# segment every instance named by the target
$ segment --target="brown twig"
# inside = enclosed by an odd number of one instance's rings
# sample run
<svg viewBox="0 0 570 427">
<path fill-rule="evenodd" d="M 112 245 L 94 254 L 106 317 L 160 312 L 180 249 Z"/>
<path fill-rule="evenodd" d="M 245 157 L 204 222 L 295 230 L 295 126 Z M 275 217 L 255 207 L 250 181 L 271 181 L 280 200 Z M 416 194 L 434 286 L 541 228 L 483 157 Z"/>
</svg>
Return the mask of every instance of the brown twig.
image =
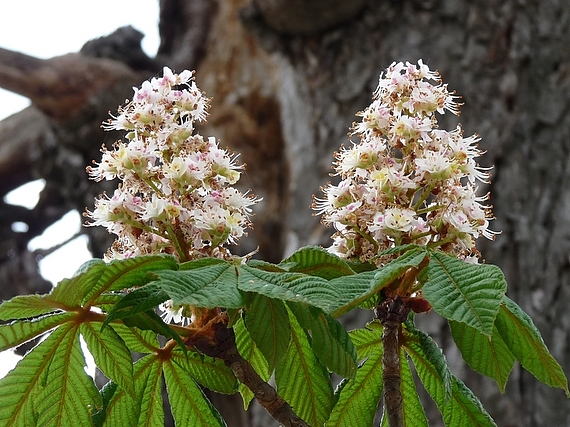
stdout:
<svg viewBox="0 0 570 427">
<path fill-rule="evenodd" d="M 272 417 L 286 427 L 310 427 L 307 423 L 297 416 L 288 403 L 278 395 L 275 389 L 260 377 L 251 364 L 238 353 L 234 330 L 226 326 L 227 321 L 212 319 L 211 323 L 204 328 L 205 334 L 198 334 L 187 340 L 186 344 L 194 347 L 206 355 L 221 359 L 232 371 L 238 380 L 250 389 L 258 403 L 265 408 Z"/>
<path fill-rule="evenodd" d="M 401 383 L 400 372 L 399 344 L 398 339 L 400 323 L 393 321 L 386 321 L 382 323 L 384 328 L 382 338 L 384 349 L 382 359 L 383 377 L 384 397 L 385 409 L 390 427 L 404 427 L 402 408 L 402 396 L 400 387 Z"/>
<path fill-rule="evenodd" d="M 375 310 L 376 315 L 380 320 L 383 326 L 383 333 L 382 337 L 383 347 L 382 368 L 383 366 L 383 385 L 384 409 L 388 419 L 388 423 L 390 427 L 404 427 L 402 405 L 403 399 L 401 391 L 401 376 L 399 350 L 400 352 L 399 338 L 402 323 L 405 321 L 409 313 L 410 309 L 400 296 L 385 299 Z"/>
</svg>

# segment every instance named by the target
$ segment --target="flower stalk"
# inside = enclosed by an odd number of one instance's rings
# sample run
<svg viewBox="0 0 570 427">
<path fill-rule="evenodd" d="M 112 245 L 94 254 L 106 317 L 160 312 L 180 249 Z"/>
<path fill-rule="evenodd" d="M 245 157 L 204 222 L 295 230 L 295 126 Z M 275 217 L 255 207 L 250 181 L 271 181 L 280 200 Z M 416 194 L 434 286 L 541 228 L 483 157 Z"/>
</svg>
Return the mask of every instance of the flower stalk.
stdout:
<svg viewBox="0 0 570 427">
<path fill-rule="evenodd" d="M 439 129 L 436 113 L 443 114 L 447 111 L 459 115 L 458 97 L 443 84 L 438 73 L 431 70 L 420 60 L 417 65 L 406 63 L 393 63 L 381 77 L 371 105 L 357 115 L 363 119 L 353 125 L 353 134 L 359 137 L 360 141 L 336 153 L 333 167 L 340 181 L 337 185 L 328 184 L 323 190 L 325 197 L 315 198 L 313 207 L 322 217 L 322 223 L 335 226 L 334 243 L 329 250 L 344 258 L 372 262 L 381 267 L 397 255 L 377 257 L 378 253 L 397 246 L 412 243 L 431 247 L 446 241 L 445 251 L 461 259 L 476 261 L 479 256 L 474 241 L 479 235 L 493 239 L 496 233 L 488 229 L 489 220 L 493 219 L 490 206 L 482 205 L 489 195 L 477 196 L 477 182 L 489 183 L 488 168 L 479 167 L 475 159 L 483 153 L 476 147 L 480 138 L 476 135 L 465 137 L 460 126 L 451 131 Z"/>
<path fill-rule="evenodd" d="M 489 196 L 477 196 L 477 182 L 489 183 L 488 168 L 482 168 L 474 160 L 483 153 L 477 148 L 479 136 L 464 137 L 461 125 L 450 132 L 439 128 L 436 113 L 443 114 L 447 111 L 459 116 L 458 97 L 441 83 L 440 76 L 421 61 L 416 64 L 393 63 L 381 76 L 371 105 L 357 115 L 363 119 L 353 125 L 353 134 L 361 140 L 336 153 L 333 168 L 341 181 L 336 185 L 329 184 L 323 188 L 324 198 L 314 198 L 313 208 L 320 214 L 325 225 L 333 225 L 336 230 L 330 251 L 345 259 L 374 263 L 379 269 L 399 256 L 399 252 L 389 250 L 402 245 L 413 244 L 443 251 L 463 260 L 477 263 L 479 256 L 474 240 L 481 236 L 493 239 L 497 233 L 487 229 L 492 218 L 491 207 L 482 204 Z M 431 305 L 422 296 L 422 283 L 418 281 L 419 272 L 426 267 L 429 256 L 418 268 L 410 268 L 381 291 L 375 312 L 383 327 L 383 393 L 385 413 L 390 427 L 403 427 L 400 361 L 400 341 L 403 323 L 411 310 L 417 313 L 430 311 Z"/>
<path fill-rule="evenodd" d="M 95 181 L 118 179 L 122 181 L 111 197 L 104 195 L 97 199 L 93 211 L 87 210 L 84 215 L 92 220 L 87 226 L 104 226 L 118 237 L 107 254 L 107 259 L 119 259 L 148 254 L 165 253 L 173 255 L 181 262 L 207 257 L 230 259 L 234 257 L 226 246 L 236 243 L 250 226 L 251 206 L 261 200 L 249 195 L 243 194 L 232 186 L 238 181 L 243 166 L 236 164 L 237 156 L 220 148 L 214 137 L 206 139 L 194 132 L 194 122 L 205 122 L 209 101 L 192 81 L 192 73 L 187 70 L 177 75 L 165 66 L 162 78 L 154 78 L 135 90 L 133 100 L 119 110 L 119 114 L 103 126 L 108 130 L 127 130 L 127 142 L 117 141 L 113 150 L 102 149 L 102 160 L 86 170 Z M 179 335 L 186 337 L 185 344 L 207 355 L 223 360 L 239 380 L 253 392 L 256 399 L 276 420 L 289 427 L 309 427 L 293 411 L 270 384 L 262 380 L 250 363 L 239 354 L 233 329 L 227 327 L 227 314 L 218 308 L 206 308 L 175 304 L 171 299 L 160 305 L 166 323 L 175 322 Z M 172 342 L 164 348 L 165 353 L 171 350 Z"/>
</svg>

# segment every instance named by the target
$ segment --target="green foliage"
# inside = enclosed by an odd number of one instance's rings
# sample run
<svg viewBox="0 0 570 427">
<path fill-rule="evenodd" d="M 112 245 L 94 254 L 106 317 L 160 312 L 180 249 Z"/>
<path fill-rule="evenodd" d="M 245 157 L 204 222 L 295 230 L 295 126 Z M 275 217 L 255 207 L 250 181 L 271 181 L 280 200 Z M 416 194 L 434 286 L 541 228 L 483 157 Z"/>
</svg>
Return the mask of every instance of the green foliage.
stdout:
<svg viewBox="0 0 570 427">
<path fill-rule="evenodd" d="M 469 366 L 494 380 L 503 391 L 515 360 L 542 382 L 570 393 L 563 370 L 550 354 L 530 317 L 505 295 L 506 283 L 499 269 L 490 265 L 471 265 L 443 253 L 407 244 L 390 252 L 401 255 L 380 269 L 371 269 L 369 265 L 349 263 L 317 247 L 302 248 L 279 264 L 256 261 L 205 259 L 179 264 L 170 256 L 148 256 L 105 263 L 97 259 L 85 264 L 74 276 L 59 283 L 49 295 L 19 296 L 0 305 L 0 319 L 9 322 L 0 326 L 0 350 L 9 349 L 40 336 L 47 335 L 0 383 L 0 426 L 63 426 L 72 425 L 117 426 L 162 426 L 164 417 L 161 389 L 164 377 L 176 425 L 221 426 L 226 425 L 202 391 L 202 387 L 224 394 L 240 392 L 246 409 L 254 393 L 239 381 L 224 361 L 187 348 L 181 334 L 192 335 L 189 329 L 165 324 L 153 309 L 167 299 L 201 308 L 227 308 L 239 353 L 266 382 L 273 374 L 279 395 L 311 426 L 371 426 L 382 397 L 382 325 L 377 320 L 348 334 L 336 317 L 384 297 L 380 291 L 389 286 L 393 292 L 400 280 L 416 270 L 423 293 L 436 312 L 449 321 L 452 335 Z M 416 329 L 412 316 L 402 325 L 400 356 L 402 405 L 405 426 L 428 426 L 413 380 L 411 362 L 423 386 L 439 408 L 447 427 L 491 426 L 496 425 L 470 390 L 450 372 L 443 353 L 427 333 Z M 86 372 L 79 337 L 83 337 L 99 368 L 112 380 L 99 392 Z M 333 394 L 331 371 L 344 378 Z M 134 363 L 130 352 L 146 354 Z M 161 348 L 159 335 L 171 339 Z"/>
<path fill-rule="evenodd" d="M 568 381 L 560 366 L 549 352 L 543 341 L 540 333 L 528 315 L 513 301 L 505 297 L 501 306 L 497 317 L 496 326 L 498 334 L 504 341 L 516 359 L 520 361 L 521 365 L 538 379 L 549 386 L 556 387 L 563 389 L 569 397 Z"/>
<path fill-rule="evenodd" d="M 86 342 L 88 348 L 94 359 L 96 364 L 107 377 L 113 380 L 130 393 L 133 393 L 132 385 L 133 377 L 133 372 L 131 355 L 129 350 L 120 336 L 113 328 L 107 328 L 101 332 L 100 324 L 96 322 L 86 322 L 81 324 L 79 329 Z"/>
<path fill-rule="evenodd" d="M 356 372 L 356 363 L 357 353 L 355 348 L 347 333 L 343 327 L 337 320 L 317 309 L 310 309 L 311 315 L 311 324 L 312 348 L 315 353 L 321 362 L 332 371 L 346 378 L 353 378 Z"/>
<path fill-rule="evenodd" d="M 264 356 L 250 336 L 248 331 L 245 326 L 243 320 L 239 319 L 234 326 L 237 347 L 240 355 L 247 361 L 248 361 L 264 381 L 268 381 L 271 375 L 269 370 L 268 363 Z M 252 391 L 243 384 L 239 384 L 239 390 L 244 404 L 244 408 L 247 409 L 253 397 Z"/>
<path fill-rule="evenodd" d="M 351 332 L 350 336 L 355 344 L 359 357 L 364 358 L 358 367 L 355 379 L 347 379 L 340 383 L 335 392 L 337 401 L 326 424 L 327 427 L 371 426 L 382 394 L 382 352 L 381 332 L 367 329 L 359 329 Z"/>
<path fill-rule="evenodd" d="M 230 263 L 223 262 L 196 268 L 190 270 L 174 271 L 166 270 L 155 273 L 160 279 L 154 283 L 163 290 L 173 301 L 177 305 L 186 304 L 210 308 L 218 307 L 237 308 L 244 306 L 243 298 L 236 285 L 236 267 Z"/>
<path fill-rule="evenodd" d="M 371 297 L 400 277 L 411 267 L 418 267 L 426 257 L 426 251 L 414 248 L 398 258 L 389 263 L 380 270 L 366 271 L 355 276 L 344 277 L 334 280 L 335 284 L 339 289 L 342 296 L 338 303 L 333 310 L 333 316 L 337 317 L 345 313 L 358 306 Z"/>
<path fill-rule="evenodd" d="M 440 351 L 438 356 L 433 350 L 430 358 L 419 343 L 419 336 L 417 340 L 407 339 L 404 348 L 412 362 L 423 386 L 435 402 L 442 414 L 446 427 L 475 427 L 496 426 L 493 420 L 483 408 L 478 400 L 466 386 L 457 378 L 450 373 L 442 375 L 441 365 L 446 363 Z M 450 394 L 446 389 L 451 381 Z M 436 346 L 434 342 L 430 347 Z"/>
<path fill-rule="evenodd" d="M 253 296 L 250 304 L 248 304 L 245 314 L 245 323 L 251 337 L 264 356 L 268 363 L 269 370 L 272 372 L 276 365 L 281 359 L 287 350 L 291 335 L 291 330 L 287 310 L 282 301 L 268 298 L 258 294 Z"/>
<path fill-rule="evenodd" d="M 338 257 L 331 254 L 326 250 L 321 247 L 313 246 L 307 246 L 297 251 L 280 263 L 279 266 L 290 272 L 298 272 L 323 278 L 328 280 L 349 275 L 355 274 L 355 272 L 351 267 L 348 262 Z"/>
<path fill-rule="evenodd" d="M 514 365 L 515 358 L 501 337 L 494 327 L 492 336 L 485 335 L 463 323 L 450 321 L 452 336 L 462 354 L 463 359 L 467 362 L 472 369 L 495 380 L 501 391 L 504 392 L 509 375 Z"/>
<path fill-rule="evenodd" d="M 302 328 L 310 331 L 312 340 L 311 345 L 319 360 L 332 371 L 344 377 L 351 378 L 355 375 L 356 369 L 357 357 L 356 350 L 348 334 L 339 322 L 329 315 L 314 307 L 310 307 L 303 304 L 289 302 L 288 306 L 296 318 Z"/>
<path fill-rule="evenodd" d="M 503 274 L 498 267 L 486 264 L 469 264 L 454 257 L 440 252 L 432 252 L 427 269 L 428 280 L 423 287 L 424 296 L 430 303 L 435 311 L 446 319 L 464 323 L 487 335 L 492 335 L 493 326 L 507 287 Z"/>
<path fill-rule="evenodd" d="M 166 363 L 164 367 L 164 374 L 173 416 L 177 425 L 200 426 L 217 426 L 224 427 L 225 423 L 218 412 L 204 395 L 199 387 L 187 374 L 187 372 L 174 363 Z"/>
<path fill-rule="evenodd" d="M 289 347 L 286 353 L 275 369 L 275 380 L 279 394 L 291 405 L 296 414 L 313 427 L 321 426 L 328 418 L 333 405 L 333 392 L 330 377 L 325 367 L 321 364 L 311 348 L 308 336 L 298 323 L 294 317 L 290 317 L 291 329 L 291 339 Z"/>
<path fill-rule="evenodd" d="M 96 408 L 102 405 L 93 381 L 84 371 L 85 362 L 80 348 L 78 329 L 75 325 L 67 323 L 53 332 L 21 360 L 14 370 L 10 371 L 0 382 L 0 394 L 2 398 L 2 405 L 0 411 L 0 426 L 16 426 L 43 425 L 50 426 L 89 425 L 91 413 L 89 408 Z"/>
</svg>

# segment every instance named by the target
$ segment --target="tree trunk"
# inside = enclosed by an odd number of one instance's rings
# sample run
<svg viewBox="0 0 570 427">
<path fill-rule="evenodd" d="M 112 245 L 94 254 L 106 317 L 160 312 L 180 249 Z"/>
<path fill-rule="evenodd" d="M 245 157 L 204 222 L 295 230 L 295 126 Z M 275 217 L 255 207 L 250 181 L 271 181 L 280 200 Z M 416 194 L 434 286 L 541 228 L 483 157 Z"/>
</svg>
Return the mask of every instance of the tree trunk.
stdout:
<svg viewBox="0 0 570 427">
<path fill-rule="evenodd" d="M 161 0 L 161 45 L 156 58 L 146 58 L 137 46 L 137 32 L 125 31 L 87 45 L 81 54 L 44 61 L 8 62 L 0 50 L 0 86 L 31 97 L 34 107 L 2 122 L 0 136 L 0 196 L 30 179 L 45 178 L 47 185 L 40 203 L 31 213 L 4 204 L 0 206 L 2 249 L 0 276 L 4 278 L 2 298 L 46 289 L 36 270 L 35 257 L 26 250 L 27 242 L 70 209 L 82 211 L 103 188 L 101 184 L 88 183 L 83 167 L 99 157 L 99 146 L 118 137 L 102 134 L 98 125 L 132 92 L 130 87 L 159 72 L 162 66 L 196 69 L 198 85 L 213 97 L 210 121 L 199 132 L 216 136 L 225 144 L 242 153 L 240 159 L 248 164 L 246 185 L 265 200 L 256 210 L 255 229 L 239 249 L 243 254 L 260 246 L 260 257 L 275 262 L 303 244 L 329 244 L 330 229 L 323 228 L 309 210 L 311 198 L 328 179 L 334 150 L 348 141 L 347 133 L 356 113 L 369 104 L 380 72 L 394 61 L 416 62 L 419 58 L 441 72 L 443 79 L 464 98 L 461 120 L 467 136 L 476 132 L 482 136 L 483 166 L 495 165 L 493 183 L 481 192 L 490 190 L 496 218 L 491 228 L 503 232 L 494 243 L 481 241 L 480 248 L 486 261 L 503 267 L 509 284 L 509 294 L 535 321 L 552 353 L 570 374 L 570 315 L 566 307 L 570 301 L 570 189 L 570 116 L 567 112 L 570 94 L 570 3 L 563 0 L 517 0 L 471 2 L 466 0 L 376 0 L 348 2 L 354 7 L 341 13 L 323 13 L 318 0 L 306 1 L 309 13 L 294 7 L 295 2 L 232 0 Z M 569 425 L 570 403 L 561 391 L 544 386 L 518 367 L 513 371 L 504 396 L 494 384 L 465 368 L 444 323 L 431 313 L 422 320 L 422 327 L 435 334 L 456 374 L 466 381 L 501 426 Z M 108 237 L 91 229 L 94 253 L 100 256 L 110 241 Z M 13 233 L 11 223 L 20 218 L 32 225 L 28 233 Z M 430 426 L 442 425 L 435 408 L 429 407 Z M 54 70 L 63 70 L 68 82 L 53 78 Z M 450 129 L 458 120 L 447 116 L 442 126 Z M 252 421 L 252 426 L 272 424 L 263 419 Z"/>
</svg>

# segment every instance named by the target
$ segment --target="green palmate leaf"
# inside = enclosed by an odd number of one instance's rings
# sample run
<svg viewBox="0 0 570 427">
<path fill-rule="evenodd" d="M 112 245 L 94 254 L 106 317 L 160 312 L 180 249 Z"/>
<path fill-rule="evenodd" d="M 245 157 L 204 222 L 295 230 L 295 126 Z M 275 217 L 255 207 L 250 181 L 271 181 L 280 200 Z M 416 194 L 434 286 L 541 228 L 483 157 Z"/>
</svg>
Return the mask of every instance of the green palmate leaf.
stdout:
<svg viewBox="0 0 570 427">
<path fill-rule="evenodd" d="M 464 359 L 472 369 L 495 380 L 501 391 L 504 392 L 507 380 L 514 365 L 515 358 L 495 328 L 492 336 L 488 336 L 473 328 L 459 322 L 450 321 L 451 332 L 454 340 L 461 352 Z"/>
<path fill-rule="evenodd" d="M 291 312 L 295 317 L 303 329 L 311 330 L 312 341 L 311 345 L 319 360 L 332 371 L 344 377 L 354 377 L 356 370 L 356 350 L 345 329 L 338 321 L 318 308 L 312 307 L 299 303 L 288 302 L 287 304 Z"/>
<path fill-rule="evenodd" d="M 77 329 L 67 325 L 57 329 L 23 358 L 16 367 L 0 381 L 0 393 L 3 397 L 0 412 L 0 426 L 13 427 L 25 427 L 33 425 L 65 426 L 72 425 L 90 425 L 90 408 L 101 407 L 100 398 L 93 382 L 84 371 L 84 362 L 79 343 Z"/>
<path fill-rule="evenodd" d="M 291 406 L 295 413 L 313 427 L 320 426 L 327 420 L 333 405 L 333 392 L 331 383 L 328 373 L 317 359 L 311 348 L 305 332 L 291 315 L 291 339 L 289 347 L 284 357 L 277 365 L 275 371 L 275 379 L 279 395 L 285 399 Z"/>
<path fill-rule="evenodd" d="M 102 259 L 98 258 L 95 258 L 88 260 L 85 262 L 73 273 L 72 278 L 79 276 L 91 271 L 93 272 L 98 270 L 99 268 L 107 266 L 106 265 L 106 264 Z"/>
<path fill-rule="evenodd" d="M 489 414 L 485 410 L 478 399 L 473 393 L 460 379 L 453 377 L 452 399 L 446 406 L 442 412 L 445 425 L 451 427 L 456 426 L 460 427 L 467 426 L 479 427 L 490 426 L 496 427 L 496 424 Z M 457 410 L 456 407 L 461 407 L 461 410 Z"/>
<path fill-rule="evenodd" d="M 169 298 L 168 294 L 155 283 L 150 283 L 125 295 L 113 306 L 103 324 L 102 327 L 115 320 L 129 317 L 138 313 L 145 312 L 152 309 L 168 299 Z"/>
<path fill-rule="evenodd" d="M 146 383 L 135 382 L 135 387 L 142 391 L 141 398 L 141 408 L 140 417 L 138 423 L 138 427 L 149 427 L 162 426 L 164 423 L 164 413 L 162 396 L 161 392 L 162 378 L 162 370 L 163 364 L 160 362 L 155 362 L 150 367 Z M 139 384 L 141 384 L 142 388 L 139 388 Z"/>
<path fill-rule="evenodd" d="M 239 353 L 244 359 L 248 361 L 264 381 L 268 381 L 270 377 L 270 374 L 267 361 L 250 336 L 246 328 L 242 319 L 239 319 L 234 326 L 234 330 L 236 338 L 236 343 Z M 240 383 L 238 389 L 242 397 L 244 404 L 244 408 L 247 409 L 253 397 L 253 393 L 244 385 Z"/>
<path fill-rule="evenodd" d="M 345 380 L 340 384 L 335 393 L 338 399 L 326 424 L 327 427 L 338 427 L 371 426 L 379 403 L 382 395 L 382 347 L 375 339 L 371 341 L 365 361 L 358 367 L 355 378 L 350 380 Z"/>
<path fill-rule="evenodd" d="M 356 373 L 357 353 L 355 348 L 348 334 L 344 328 L 337 320 L 317 309 L 312 309 L 311 333 L 312 335 L 312 347 L 319 360 L 332 371 L 346 378 L 353 378 Z"/>
<path fill-rule="evenodd" d="M 173 416 L 177 426 L 207 427 L 218 426 L 222 427 L 226 425 L 218 412 L 208 400 L 197 385 L 180 366 L 169 361 L 164 364 L 164 374 Z"/>
<path fill-rule="evenodd" d="M 0 325 L 0 351 L 15 347 L 36 337 L 72 319 L 76 313 L 59 313 L 45 316 L 30 320 L 19 320 L 6 324 Z"/>
<path fill-rule="evenodd" d="M 462 322 L 488 335 L 492 335 L 493 325 L 507 286 L 504 276 L 500 269 L 496 266 L 484 264 L 469 264 L 454 257 L 440 252 L 432 252 L 428 267 L 428 279 L 423 288 L 424 295 L 438 314 L 447 319 Z"/>
<path fill-rule="evenodd" d="M 106 263 L 99 259 L 93 259 L 83 264 L 74 275 L 71 279 L 65 279 L 59 282 L 57 286 L 53 288 L 49 295 L 45 297 L 47 300 L 58 303 L 66 307 L 79 307 L 84 298 L 96 285 L 100 278 L 106 268 Z"/>
<path fill-rule="evenodd" d="M 283 273 L 288 271 L 287 270 L 276 264 L 271 263 L 263 260 L 255 259 L 251 259 L 247 261 L 247 265 L 253 268 L 271 272 L 279 272 Z"/>
<path fill-rule="evenodd" d="M 94 427 L 102 427 L 105 421 L 107 410 L 108 405 L 118 388 L 118 385 L 112 381 L 109 381 L 100 391 L 102 403 L 102 407 L 92 415 L 92 420 Z"/>
<path fill-rule="evenodd" d="M 108 293 L 99 295 L 94 301 L 92 305 L 98 307 L 103 311 L 107 313 L 111 311 L 115 304 L 116 304 L 123 298 L 125 294 L 120 292 L 114 293 Z"/>
<path fill-rule="evenodd" d="M 378 270 L 373 270 L 364 272 L 351 276 L 346 276 L 331 280 L 330 283 L 336 290 L 338 294 L 336 301 L 332 301 L 328 312 L 334 317 L 339 317 L 351 310 L 362 305 L 367 300 L 378 293 L 387 283 L 378 282 L 375 278 Z"/>
<path fill-rule="evenodd" d="M 270 298 L 279 299 L 285 301 L 299 302 L 309 304 L 321 308 L 327 312 L 331 305 L 338 300 L 340 296 L 337 290 L 329 281 L 318 277 L 306 275 L 301 273 L 279 272 L 272 272 L 259 269 L 248 266 L 239 266 L 238 287 L 241 291 L 260 294 Z"/>
<path fill-rule="evenodd" d="M 196 260 L 188 261 L 180 264 L 180 270 L 187 271 L 199 268 L 207 267 L 212 265 L 221 264 L 228 265 L 228 261 L 222 259 L 216 258 L 202 258 Z"/>
<path fill-rule="evenodd" d="M 211 390 L 218 393 L 231 394 L 237 391 L 238 386 L 238 382 L 232 371 L 219 359 L 212 358 L 208 356 L 191 352 L 185 353 L 178 349 L 172 352 L 172 362 L 177 365 L 186 372 L 185 376 L 190 376 L 197 382 Z"/>
<path fill-rule="evenodd" d="M 331 284 L 336 288 L 339 295 L 337 302 L 332 304 L 331 310 L 333 317 L 338 317 L 356 307 L 377 293 L 383 288 L 388 285 L 402 275 L 411 267 L 418 267 L 425 258 L 426 254 L 425 250 L 412 249 L 378 270 L 372 271 L 366 271 L 353 276 L 342 277 L 337 279 L 331 280 Z"/>
<path fill-rule="evenodd" d="M 407 427 L 428 427 L 428 422 L 424 412 L 422 404 L 417 393 L 416 386 L 413 379 L 412 373 L 403 348 L 401 348 L 400 355 L 401 377 L 401 391 L 403 400 L 402 404 L 402 408 L 404 424 Z"/>
<path fill-rule="evenodd" d="M 58 310 L 61 307 L 46 299 L 44 295 L 37 295 L 27 295 L 17 296 L 8 301 L 4 301 L 0 306 L 0 320 L 7 321 L 7 320 L 31 318 Z"/>
<path fill-rule="evenodd" d="M 98 296 L 105 292 L 116 291 L 144 285 L 155 278 L 148 272 L 163 270 L 174 270 L 178 268 L 178 263 L 174 257 L 167 255 L 154 255 L 150 256 L 143 256 L 113 261 L 105 265 L 96 281 L 92 285 L 82 300 L 83 304 L 90 304 L 94 302 Z M 79 286 L 84 287 L 82 280 L 79 280 Z M 78 276 L 72 280 L 80 279 L 83 276 Z M 90 270 L 84 274 L 89 274 Z M 55 288 L 59 289 L 59 285 Z"/>
<path fill-rule="evenodd" d="M 101 330 L 101 322 L 92 322 L 80 324 L 80 331 L 97 366 L 104 374 L 130 393 L 134 394 L 133 383 L 133 374 L 131 353 L 122 339 L 112 327 Z"/>
<path fill-rule="evenodd" d="M 567 379 L 561 367 L 548 351 L 539 331 L 535 326 L 530 317 L 513 301 L 505 297 L 499 311 L 495 325 L 498 333 L 514 356 L 520 361 L 521 365 L 539 380 L 550 386 L 563 389 L 569 397 L 569 393 Z"/>
<path fill-rule="evenodd" d="M 332 254 L 321 247 L 315 246 L 308 246 L 298 250 L 278 265 L 291 272 L 299 272 L 320 277 L 324 279 L 331 279 L 343 276 L 356 274 L 346 261 Z"/>
<path fill-rule="evenodd" d="M 372 271 L 365 271 L 361 273 L 338 277 L 328 280 L 316 275 L 316 264 L 310 275 L 297 272 L 289 272 L 269 271 L 248 266 L 239 266 L 238 287 L 241 291 L 261 294 L 268 297 L 285 301 L 305 304 L 320 308 L 326 313 L 332 313 L 333 317 L 337 317 L 362 303 L 411 267 L 417 267 L 425 257 L 425 252 L 415 250 L 407 253 L 380 270 Z"/>
<path fill-rule="evenodd" d="M 411 267 L 418 267 L 426 257 L 426 253 L 425 249 L 415 248 L 406 252 L 402 255 L 381 268 L 376 272 L 375 279 L 376 284 L 383 286 L 390 284 L 393 281 L 398 278 Z"/>
<path fill-rule="evenodd" d="M 349 335 L 357 350 L 358 359 L 363 359 L 376 351 L 377 348 L 382 348 L 382 327 L 379 321 L 375 320 L 367 324 L 366 328 L 350 331 Z"/>
<path fill-rule="evenodd" d="M 427 391 L 435 402 L 443 416 L 444 423 L 446 427 L 496 427 L 495 423 L 470 390 L 465 386 L 463 382 L 454 376 L 451 376 L 451 396 L 447 400 L 444 384 L 438 370 L 427 358 L 422 349 L 417 343 L 408 341 L 405 346 L 405 350 L 408 354 L 413 363 L 419 378 Z"/>
<path fill-rule="evenodd" d="M 285 353 L 288 347 L 291 334 L 289 320 L 287 310 L 282 302 L 278 300 L 268 298 L 262 295 L 254 294 L 251 298 L 245 313 L 245 324 L 251 337 L 265 357 L 268 363 L 270 371 L 273 371 L 276 364 Z"/>
<path fill-rule="evenodd" d="M 160 278 L 154 283 L 166 292 L 176 305 L 188 304 L 200 307 L 212 308 L 216 307 L 239 308 L 244 306 L 243 298 L 237 287 L 236 267 L 231 263 L 223 262 L 181 271 L 162 271 L 154 273 Z"/>
<path fill-rule="evenodd" d="M 303 329 L 310 330 L 312 325 L 313 313 L 310 306 L 300 303 L 291 302 L 287 302 L 287 306 L 291 312 L 295 317 Z M 314 311 L 317 313 L 323 312 L 317 309 Z"/>
<path fill-rule="evenodd" d="M 159 345 L 157 337 L 157 333 L 149 330 L 143 330 L 136 327 L 128 327 L 123 324 L 116 323 L 113 324 L 113 328 L 119 335 L 130 351 L 142 353 L 149 353 L 157 350 Z"/>
<path fill-rule="evenodd" d="M 432 368 L 437 376 L 440 383 L 443 389 L 443 402 L 447 403 L 451 398 L 453 381 L 452 380 L 453 376 L 449 368 L 449 366 L 443 353 L 436 343 L 428 334 L 423 331 L 417 329 L 409 319 L 406 323 L 406 328 L 411 334 L 406 333 L 406 338 L 404 342 L 404 346 L 421 355 Z"/>
<path fill-rule="evenodd" d="M 161 317 L 151 310 L 136 314 L 127 318 L 123 319 L 123 323 L 127 326 L 133 328 L 135 327 L 147 331 L 153 331 L 167 338 L 174 339 L 182 348 L 186 348 L 180 336 L 163 321 Z"/>
<path fill-rule="evenodd" d="M 161 394 L 161 383 L 162 363 L 156 355 L 148 355 L 137 361 L 134 365 L 134 373 L 133 371 L 135 393 L 134 397 L 121 388 L 116 391 L 108 405 L 104 427 L 129 426 L 146 426 L 150 427 L 157 426 L 162 426 L 164 423 L 164 415 Z"/>
<path fill-rule="evenodd" d="M 52 334 L 59 338 L 54 345 L 56 349 L 47 368 L 42 374 L 42 387 L 38 387 L 33 394 L 33 404 L 38 417 L 37 426 L 52 426 L 89 425 L 91 418 L 91 409 L 94 403 L 100 407 L 100 396 L 91 377 L 87 375 L 84 369 L 86 364 L 81 350 L 77 328 L 71 328 L 67 330 L 61 328 Z M 56 336 L 61 333 L 60 337 Z"/>
</svg>

